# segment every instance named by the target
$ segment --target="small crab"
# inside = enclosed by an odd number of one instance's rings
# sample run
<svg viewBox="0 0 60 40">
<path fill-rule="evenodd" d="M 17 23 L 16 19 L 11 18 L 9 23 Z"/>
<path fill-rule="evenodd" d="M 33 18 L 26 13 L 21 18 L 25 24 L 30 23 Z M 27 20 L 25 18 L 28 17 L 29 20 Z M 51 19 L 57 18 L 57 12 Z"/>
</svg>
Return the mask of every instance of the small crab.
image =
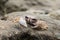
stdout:
<svg viewBox="0 0 60 40">
<path fill-rule="evenodd" d="M 25 16 L 25 19 L 27 23 L 28 24 L 32 26 L 31 28 L 43 29 L 46 29 L 44 30 L 48 29 L 48 26 L 46 22 L 44 21 L 43 21 L 36 19 L 36 17 Z"/>
</svg>

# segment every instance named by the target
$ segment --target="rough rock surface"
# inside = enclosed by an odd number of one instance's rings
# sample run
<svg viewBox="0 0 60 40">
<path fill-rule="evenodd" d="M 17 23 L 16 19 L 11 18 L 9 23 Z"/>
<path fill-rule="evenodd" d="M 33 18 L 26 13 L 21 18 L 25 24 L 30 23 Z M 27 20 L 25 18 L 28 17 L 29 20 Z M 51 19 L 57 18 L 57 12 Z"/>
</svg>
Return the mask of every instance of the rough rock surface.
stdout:
<svg viewBox="0 0 60 40">
<path fill-rule="evenodd" d="M 42 6 L 51 7 L 59 8 L 59 3 L 60 5 L 59 0 L 8 0 L 8 4 L 6 5 L 10 6 L 11 5 L 13 6 L 14 5 L 18 7 L 20 7 L 22 4 L 22 7 L 24 7 L 29 6 L 27 7 L 31 6 L 29 7 L 36 6 L 40 6 L 38 5 Z M 22 2 L 23 2 L 24 3 L 22 3 Z M 9 5 L 9 4 L 10 4 L 10 5 Z"/>
<path fill-rule="evenodd" d="M 3 6 L 2 6 L 4 10 L 4 6 L 6 7 L 6 14 L 7 12 L 13 12 L 13 11 L 25 11 L 31 8 L 38 7 L 39 8 L 45 7 L 46 9 L 48 8 L 48 9 L 50 8 L 55 10 L 55 9 L 60 9 L 60 5 L 59 4 L 60 4 L 60 2 L 59 2 L 60 0 L 2 0 L 2 3 L 4 2 L 4 5 L 2 4 Z M 1 4 L 1 3 L 0 4 Z M 1 7 L 1 6 L 0 6 Z M 48 7 L 49 7 L 49 8 Z"/>
<path fill-rule="evenodd" d="M 53 34 L 51 32 L 47 31 L 40 31 L 34 30 L 30 28 L 25 28 L 17 23 L 14 23 L 10 21 L 6 21 L 2 20 L 4 21 L 0 20 L 0 40 L 29 40 L 27 39 L 32 40 L 46 40 L 44 39 L 49 40 L 57 40 L 53 35 L 52 37 Z M 48 38 L 47 39 L 47 37 L 48 37 Z"/>
<path fill-rule="evenodd" d="M 60 0 L 8 0 L 9 1 L 5 4 L 7 8 L 8 13 L 9 12 L 16 11 L 26 11 L 28 9 L 33 7 L 33 8 L 38 6 L 39 8 L 44 7 L 48 7 L 54 9 L 59 9 L 60 8 L 59 4 L 60 4 L 60 2 L 59 2 Z M 8 10 L 9 10 L 9 11 L 8 12 Z"/>
<path fill-rule="evenodd" d="M 60 10 L 57 10 L 50 12 L 49 15 L 52 19 L 60 20 Z"/>
<path fill-rule="evenodd" d="M 16 17 L 19 16 L 24 17 L 26 15 L 30 15 L 38 17 L 36 18 L 38 19 L 46 21 L 49 27 L 48 26 L 48 30 L 44 31 L 35 31 L 39 34 L 43 32 L 43 34 L 47 35 L 46 34 L 53 36 L 52 35 L 55 37 L 56 37 L 60 39 L 60 36 L 58 36 L 60 33 L 59 29 L 60 31 L 60 26 L 59 28 L 60 24 L 60 21 L 59 20 L 55 20 L 53 19 L 48 15 L 41 15 L 43 14 L 39 15 L 37 12 L 38 15 L 32 13 L 20 12 L 13 12 L 8 14 L 8 19 L 6 20 L 10 20 L 10 21 Z"/>
<path fill-rule="evenodd" d="M 7 39 L 6 38 L 18 33 L 20 31 L 16 28 L 15 28 L 17 24 L 13 23 L 10 21 L 0 20 L 0 40 L 9 40 Z"/>
</svg>

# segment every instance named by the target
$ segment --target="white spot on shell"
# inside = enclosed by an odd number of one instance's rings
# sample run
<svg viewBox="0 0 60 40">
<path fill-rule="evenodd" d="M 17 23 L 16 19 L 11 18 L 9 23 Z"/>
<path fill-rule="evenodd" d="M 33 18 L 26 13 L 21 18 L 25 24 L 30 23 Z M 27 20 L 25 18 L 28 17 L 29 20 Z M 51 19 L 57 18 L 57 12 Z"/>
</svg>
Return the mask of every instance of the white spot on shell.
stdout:
<svg viewBox="0 0 60 40">
<path fill-rule="evenodd" d="M 26 27 L 27 27 L 27 24 L 25 19 L 21 17 L 19 21 L 20 24 Z"/>
</svg>

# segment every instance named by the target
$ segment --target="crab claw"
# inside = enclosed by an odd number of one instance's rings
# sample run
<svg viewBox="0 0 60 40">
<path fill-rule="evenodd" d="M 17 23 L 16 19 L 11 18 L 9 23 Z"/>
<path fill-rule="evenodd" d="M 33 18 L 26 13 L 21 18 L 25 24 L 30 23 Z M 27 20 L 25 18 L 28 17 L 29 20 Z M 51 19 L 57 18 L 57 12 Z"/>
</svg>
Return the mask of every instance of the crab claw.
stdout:
<svg viewBox="0 0 60 40">
<path fill-rule="evenodd" d="M 24 26 L 27 27 L 27 24 L 25 19 L 24 18 L 20 18 L 19 23 Z"/>
</svg>

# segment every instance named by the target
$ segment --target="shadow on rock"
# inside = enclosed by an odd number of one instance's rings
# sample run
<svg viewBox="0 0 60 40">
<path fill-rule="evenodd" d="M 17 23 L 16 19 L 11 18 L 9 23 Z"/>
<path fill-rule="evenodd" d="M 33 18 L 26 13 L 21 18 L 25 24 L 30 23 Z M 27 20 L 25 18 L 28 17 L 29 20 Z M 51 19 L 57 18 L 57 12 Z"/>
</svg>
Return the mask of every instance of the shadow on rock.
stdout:
<svg viewBox="0 0 60 40">
<path fill-rule="evenodd" d="M 26 32 L 27 33 L 23 32 L 20 34 L 16 35 L 6 38 L 8 37 L 3 37 L 2 40 L 58 40 L 54 37 L 53 37 L 41 34 L 42 35 L 35 34 L 37 35 L 32 35 Z"/>
</svg>

